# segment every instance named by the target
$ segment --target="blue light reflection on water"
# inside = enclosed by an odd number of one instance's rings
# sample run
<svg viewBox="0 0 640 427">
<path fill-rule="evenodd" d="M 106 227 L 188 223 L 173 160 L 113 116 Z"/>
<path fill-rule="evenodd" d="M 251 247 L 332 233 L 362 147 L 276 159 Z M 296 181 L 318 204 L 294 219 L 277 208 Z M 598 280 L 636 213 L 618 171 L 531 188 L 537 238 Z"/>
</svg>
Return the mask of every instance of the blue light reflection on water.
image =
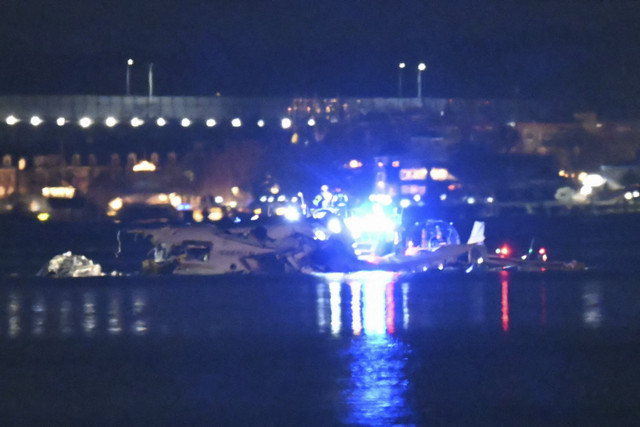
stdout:
<svg viewBox="0 0 640 427">
<path fill-rule="evenodd" d="M 395 306 L 394 295 L 395 277 L 380 273 L 373 274 L 352 278 L 349 283 L 352 301 L 362 301 L 361 313 L 355 312 L 351 314 L 353 318 L 362 317 L 362 335 L 354 328 L 354 337 L 351 342 L 350 355 L 351 383 L 343 392 L 351 411 L 346 421 L 362 425 L 389 424 L 412 418 L 412 411 L 408 404 L 406 397 L 408 382 L 405 370 L 410 347 L 392 336 L 395 331 Z M 360 304 L 351 304 L 355 309 L 359 308 Z"/>
<path fill-rule="evenodd" d="M 392 335 L 396 332 L 395 291 L 397 275 L 384 272 L 369 272 L 344 276 L 344 294 L 348 301 L 343 302 L 343 288 L 338 280 L 329 280 L 328 285 L 318 284 L 319 294 L 325 294 L 328 286 L 330 304 L 328 306 L 330 313 L 324 312 L 327 308 L 326 303 L 320 303 L 318 309 L 319 327 L 324 326 L 330 328 L 332 335 L 338 336 L 351 333 L 350 344 L 344 353 L 349 365 L 350 377 L 343 382 L 342 393 L 348 410 L 342 421 L 348 424 L 363 425 L 382 425 L 406 423 L 415 418 L 406 398 L 407 389 L 409 382 L 406 371 L 406 362 L 410 352 L 410 346 Z M 404 282 L 401 286 L 403 302 L 399 305 L 403 308 L 401 327 L 407 328 L 409 319 L 407 299 L 410 284 Z M 326 318 L 331 318 L 330 327 L 325 324 Z M 350 318 L 350 321 L 343 323 L 342 318 Z M 349 313 L 342 313 L 343 307 L 347 309 Z M 325 297 L 318 301 L 326 301 Z"/>
<path fill-rule="evenodd" d="M 566 407 L 591 400 L 578 393 L 585 374 L 589 380 L 585 388 L 597 397 L 609 365 L 590 362 L 591 339 L 602 349 L 607 342 L 635 342 L 640 323 L 640 298 L 636 276 L 617 278 L 600 275 L 524 275 L 507 272 L 493 275 L 449 275 L 444 273 L 399 277 L 388 273 L 372 272 L 349 275 L 329 275 L 318 278 L 241 277 L 219 278 L 124 278 L 92 280 L 17 280 L 0 287 L 0 338 L 20 355 L 29 348 L 46 350 L 60 343 L 82 353 L 85 349 L 116 350 L 134 358 L 129 346 L 143 351 L 150 346 L 166 353 L 160 377 L 166 376 L 180 386 L 179 391 L 190 390 L 195 382 L 203 386 L 184 394 L 181 401 L 186 408 L 204 389 L 220 411 L 220 397 L 233 396 L 241 405 L 253 400 L 278 405 L 284 400 L 306 414 L 313 408 L 345 424 L 367 425 L 421 423 L 424 407 L 455 420 L 457 412 L 445 405 L 460 402 L 473 412 L 472 400 L 491 404 L 502 401 L 523 407 L 532 400 L 546 407 L 558 402 Z M 577 358 L 585 369 L 564 382 L 551 374 L 575 365 L 567 363 Z M 207 358 L 188 357 L 173 348 L 174 343 L 196 343 L 191 347 L 206 354 Z M 151 372 L 144 357 L 131 366 L 142 373 Z M 118 371 L 92 371 L 97 383 Z M 557 383 L 578 397 L 569 398 L 570 394 L 552 392 Z M 264 413 L 279 413 L 284 420 L 289 414 L 288 410 L 263 409 Z M 203 360 L 212 360 L 206 376 L 199 367 Z M 218 393 L 214 381 L 222 381 L 230 387 Z M 39 367 L 46 377 L 59 367 Z M 234 354 L 218 343 L 237 344 Z M 620 347 L 614 347 L 611 358 L 617 361 Z M 136 403 L 145 401 L 143 395 L 131 396 Z M 25 357 L 24 369 L 34 369 Z M 74 372 L 72 363 L 61 372 Z M 535 370 L 540 363 L 547 373 Z"/>
</svg>

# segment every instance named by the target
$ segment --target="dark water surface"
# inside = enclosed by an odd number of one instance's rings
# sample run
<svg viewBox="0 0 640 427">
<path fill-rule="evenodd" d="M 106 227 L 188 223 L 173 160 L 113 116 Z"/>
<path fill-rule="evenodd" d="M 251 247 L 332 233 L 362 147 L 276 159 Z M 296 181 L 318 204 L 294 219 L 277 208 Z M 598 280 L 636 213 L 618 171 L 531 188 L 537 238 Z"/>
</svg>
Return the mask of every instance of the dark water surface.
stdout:
<svg viewBox="0 0 640 427">
<path fill-rule="evenodd" d="M 598 223 L 592 231 L 553 247 L 572 256 L 577 249 L 600 266 L 588 272 L 529 274 L 500 272 L 479 274 L 436 272 L 410 276 L 379 272 L 314 276 L 231 276 L 217 277 L 137 276 L 66 279 L 34 278 L 32 273 L 48 258 L 69 248 L 109 265 L 126 266 L 128 261 L 112 261 L 116 244 L 111 229 L 97 231 L 87 226 L 10 227 L 1 223 L 3 241 L 0 286 L 0 418 L 2 425 L 524 425 L 636 425 L 639 419 L 640 371 L 636 368 L 640 346 L 640 276 L 634 222 L 626 219 L 627 238 L 617 223 Z M 622 236 L 609 241 L 602 230 L 607 226 Z"/>
<path fill-rule="evenodd" d="M 440 273 L 401 278 L 388 273 L 376 272 L 346 276 L 304 277 L 242 276 L 218 278 L 188 277 L 110 277 L 91 279 L 6 279 L 0 291 L 0 417 L 5 425 L 81 424 L 234 425 L 497 425 L 633 424 L 640 416 L 637 401 L 640 385 L 637 357 L 640 346 L 640 294 L 635 274 L 613 278 L 599 274 L 514 275 L 507 273 L 475 275 Z"/>
</svg>

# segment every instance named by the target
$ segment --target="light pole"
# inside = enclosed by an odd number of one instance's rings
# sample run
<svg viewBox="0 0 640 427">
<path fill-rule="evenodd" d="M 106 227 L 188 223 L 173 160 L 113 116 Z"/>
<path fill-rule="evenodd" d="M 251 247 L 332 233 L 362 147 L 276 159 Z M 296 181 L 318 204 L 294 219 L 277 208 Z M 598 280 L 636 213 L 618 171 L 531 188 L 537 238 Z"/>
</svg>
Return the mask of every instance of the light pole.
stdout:
<svg viewBox="0 0 640 427">
<path fill-rule="evenodd" d="M 126 95 L 130 95 L 131 94 L 130 87 L 130 81 L 131 67 L 134 63 L 133 58 L 132 60 L 131 58 L 127 60 L 126 75 Z"/>
<path fill-rule="evenodd" d="M 400 62 L 398 66 L 398 98 L 402 98 L 402 75 L 403 71 L 406 66 L 405 62 Z"/>
<path fill-rule="evenodd" d="M 423 71 L 426 70 L 426 66 L 423 62 L 418 65 L 417 84 L 417 96 L 419 100 L 422 100 L 422 80 L 421 76 Z"/>
</svg>

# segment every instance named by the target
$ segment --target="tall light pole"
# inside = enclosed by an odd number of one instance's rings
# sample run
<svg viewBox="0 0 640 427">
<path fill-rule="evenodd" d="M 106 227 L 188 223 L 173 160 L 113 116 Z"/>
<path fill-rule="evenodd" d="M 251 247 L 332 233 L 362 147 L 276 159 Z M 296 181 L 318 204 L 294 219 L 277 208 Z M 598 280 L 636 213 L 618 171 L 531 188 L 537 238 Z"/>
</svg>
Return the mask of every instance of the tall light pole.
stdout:
<svg viewBox="0 0 640 427">
<path fill-rule="evenodd" d="M 422 100 L 422 80 L 421 76 L 423 71 L 426 70 L 426 66 L 423 62 L 418 65 L 417 84 L 417 96 L 419 100 Z"/>
<path fill-rule="evenodd" d="M 130 84 L 131 66 L 134 64 L 133 58 L 132 60 L 131 58 L 127 60 L 126 75 L 126 95 L 131 95 Z"/>
<path fill-rule="evenodd" d="M 406 65 L 404 62 L 400 62 L 398 66 L 398 98 L 402 98 L 402 78 L 403 70 L 405 69 Z"/>
</svg>

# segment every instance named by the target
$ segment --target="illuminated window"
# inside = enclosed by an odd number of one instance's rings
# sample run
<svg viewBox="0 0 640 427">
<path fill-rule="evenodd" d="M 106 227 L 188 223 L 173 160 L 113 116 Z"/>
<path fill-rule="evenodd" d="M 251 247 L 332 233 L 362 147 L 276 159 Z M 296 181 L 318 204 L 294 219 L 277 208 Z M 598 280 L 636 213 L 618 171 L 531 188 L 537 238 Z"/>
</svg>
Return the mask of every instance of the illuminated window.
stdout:
<svg viewBox="0 0 640 427">
<path fill-rule="evenodd" d="M 411 169 L 401 169 L 399 174 L 400 180 L 405 181 L 422 180 L 426 180 L 428 171 L 427 168 L 413 168 Z"/>
<path fill-rule="evenodd" d="M 146 160 L 144 160 L 136 164 L 132 168 L 134 172 L 152 172 L 156 170 L 156 166 L 152 163 Z"/>
<path fill-rule="evenodd" d="M 430 172 L 430 176 L 433 180 L 438 181 L 443 181 L 447 179 L 448 177 L 448 170 L 445 168 L 432 168 Z"/>
</svg>

